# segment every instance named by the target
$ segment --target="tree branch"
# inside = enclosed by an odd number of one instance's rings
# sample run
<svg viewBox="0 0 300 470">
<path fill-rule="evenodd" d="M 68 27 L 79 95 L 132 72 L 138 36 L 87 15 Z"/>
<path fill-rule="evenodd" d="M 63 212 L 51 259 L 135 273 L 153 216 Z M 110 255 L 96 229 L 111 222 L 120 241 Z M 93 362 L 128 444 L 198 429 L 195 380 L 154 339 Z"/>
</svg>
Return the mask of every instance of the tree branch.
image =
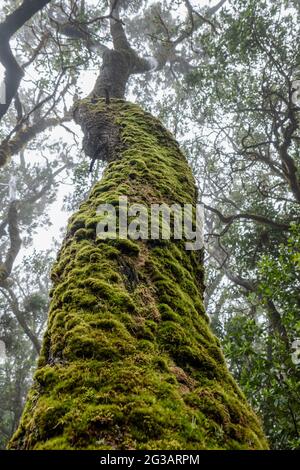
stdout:
<svg viewBox="0 0 300 470">
<path fill-rule="evenodd" d="M 37 337 L 27 324 L 26 320 L 25 320 L 23 312 L 20 311 L 18 300 L 12 289 L 7 287 L 0 286 L 0 290 L 8 302 L 13 313 L 19 324 L 23 330 L 26 336 L 29 338 L 37 352 L 39 354 L 41 347 L 40 343 Z"/>
<path fill-rule="evenodd" d="M 16 60 L 11 50 L 9 42 L 12 36 L 30 19 L 47 4 L 51 1 L 49 0 L 24 0 L 22 4 L 12 13 L 6 17 L 5 21 L 0 24 L 0 61 L 5 69 L 5 93 L 6 95 L 5 104 L 0 104 L 0 121 L 7 111 L 18 89 L 22 78 L 24 74 L 23 70 Z"/>
<path fill-rule="evenodd" d="M 290 225 L 274 221 L 263 216 L 257 214 L 243 213 L 226 216 L 222 214 L 219 210 L 208 205 L 204 205 L 205 208 L 214 213 L 218 216 L 222 223 L 226 223 L 228 228 L 235 220 L 243 219 L 256 221 L 260 224 L 267 225 L 271 226 L 275 228 L 288 231 L 290 229 Z"/>
<path fill-rule="evenodd" d="M 27 144 L 39 134 L 51 127 L 59 125 L 63 123 L 71 120 L 71 116 L 67 113 L 68 114 L 61 118 L 54 118 L 43 119 L 33 125 L 22 128 L 18 131 L 16 135 L 13 139 L 7 140 L 5 139 L 0 145 L 0 167 L 3 166 L 1 162 L 7 162 L 9 158 L 18 153 L 22 151 Z"/>
<path fill-rule="evenodd" d="M 20 250 L 22 242 L 19 233 L 18 223 L 18 219 L 17 200 L 10 203 L 8 212 L 7 221 L 10 242 L 10 246 L 7 253 L 6 258 L 4 263 L 0 264 L 0 284 L 4 283 L 11 273 L 14 262 Z"/>
</svg>

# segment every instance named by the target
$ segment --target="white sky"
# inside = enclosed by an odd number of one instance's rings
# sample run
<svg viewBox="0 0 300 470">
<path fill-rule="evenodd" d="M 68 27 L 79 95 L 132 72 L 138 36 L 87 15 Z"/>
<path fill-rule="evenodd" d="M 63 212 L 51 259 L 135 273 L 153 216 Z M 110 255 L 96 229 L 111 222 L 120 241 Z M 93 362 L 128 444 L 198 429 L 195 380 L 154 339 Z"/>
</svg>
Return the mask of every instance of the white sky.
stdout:
<svg viewBox="0 0 300 470">
<path fill-rule="evenodd" d="M 66 195 L 70 193 L 71 190 L 70 181 L 66 180 L 65 185 L 58 175 L 58 180 L 61 181 L 56 202 L 49 206 L 48 216 L 52 224 L 49 226 L 43 227 L 37 230 L 37 234 L 33 238 L 33 247 L 38 250 L 48 249 L 52 244 L 53 240 L 58 240 L 62 235 L 62 231 L 64 231 L 67 225 L 67 220 L 71 214 L 62 210 L 63 200 Z M 81 72 L 81 76 L 79 83 L 82 93 L 82 97 L 87 96 L 92 90 L 97 76 L 97 72 L 87 72 Z M 51 140 L 57 140 L 61 138 L 65 141 L 70 139 L 70 137 L 63 128 L 58 126 L 51 132 Z M 81 144 L 82 136 L 79 126 L 72 123 L 68 123 L 68 127 L 72 129 L 78 136 L 78 140 Z M 17 259 L 21 259 L 22 254 L 21 253 Z M 29 249 L 22 251 L 28 253 Z M 30 159 L 32 162 L 32 155 L 30 155 Z M 38 155 L 34 159 L 38 158 Z"/>
</svg>

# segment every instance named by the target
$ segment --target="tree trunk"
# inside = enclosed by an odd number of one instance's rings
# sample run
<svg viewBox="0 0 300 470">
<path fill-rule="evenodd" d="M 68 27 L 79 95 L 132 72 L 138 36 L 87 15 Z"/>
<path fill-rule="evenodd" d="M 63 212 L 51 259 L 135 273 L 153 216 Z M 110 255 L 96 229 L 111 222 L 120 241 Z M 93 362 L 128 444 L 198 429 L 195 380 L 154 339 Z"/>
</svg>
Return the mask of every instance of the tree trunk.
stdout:
<svg viewBox="0 0 300 470">
<path fill-rule="evenodd" d="M 38 367 L 19 428 L 10 442 L 10 449 L 259 449 L 268 448 L 259 421 L 247 404 L 243 395 L 227 369 L 218 341 L 211 332 L 203 306 L 203 251 L 186 251 L 183 240 L 101 240 L 96 238 L 97 208 L 102 203 L 117 204 L 119 196 L 127 196 L 130 203 L 196 204 L 197 196 L 195 184 L 186 160 L 173 138 L 158 121 L 135 105 L 114 98 L 108 106 L 100 99 L 80 102 L 75 112 L 75 118 L 85 132 L 85 147 L 87 152 L 110 162 L 101 181 L 95 185 L 88 198 L 69 222 L 67 234 L 52 273 L 54 283 L 48 323 Z"/>
</svg>

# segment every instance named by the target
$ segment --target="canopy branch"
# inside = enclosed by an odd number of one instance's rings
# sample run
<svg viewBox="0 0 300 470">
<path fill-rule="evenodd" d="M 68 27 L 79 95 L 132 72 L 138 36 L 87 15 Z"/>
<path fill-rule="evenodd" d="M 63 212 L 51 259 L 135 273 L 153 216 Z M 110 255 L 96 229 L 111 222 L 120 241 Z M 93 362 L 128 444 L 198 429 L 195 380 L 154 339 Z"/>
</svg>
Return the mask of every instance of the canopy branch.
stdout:
<svg viewBox="0 0 300 470">
<path fill-rule="evenodd" d="M 6 113 L 12 101 L 16 94 L 23 76 L 24 74 L 23 68 L 19 65 L 13 54 L 9 43 L 12 36 L 29 20 L 48 3 L 51 1 L 49 0 L 24 0 L 22 4 L 12 13 L 6 17 L 5 21 L 0 24 L 0 61 L 5 69 L 5 77 L 4 81 L 5 87 L 5 103 L 0 103 L 0 121 Z"/>
</svg>

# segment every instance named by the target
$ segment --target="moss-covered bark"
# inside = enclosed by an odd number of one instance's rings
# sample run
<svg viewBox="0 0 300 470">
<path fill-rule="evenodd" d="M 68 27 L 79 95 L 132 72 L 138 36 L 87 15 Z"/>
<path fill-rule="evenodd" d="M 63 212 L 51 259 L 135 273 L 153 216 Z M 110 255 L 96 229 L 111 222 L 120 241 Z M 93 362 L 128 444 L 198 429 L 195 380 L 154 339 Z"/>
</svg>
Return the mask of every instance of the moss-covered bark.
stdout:
<svg viewBox="0 0 300 470">
<path fill-rule="evenodd" d="M 127 195 L 130 202 L 196 204 L 196 189 L 190 169 L 177 144 L 159 122 L 136 106 L 116 99 L 107 108 L 101 99 L 93 104 L 88 101 L 81 103 L 78 120 L 92 131 L 97 127 L 100 135 L 104 115 L 107 134 L 107 123 L 119 130 L 119 141 L 109 153 L 109 163 L 101 181 L 95 185 L 88 198 L 69 222 L 68 232 L 52 272 L 54 286 L 48 324 L 38 368 L 19 428 L 10 442 L 11 449 L 261 449 L 267 446 L 260 424 L 226 367 L 219 343 L 211 332 L 202 302 L 203 286 L 202 252 L 185 250 L 183 241 L 141 241 L 119 240 L 102 241 L 96 239 L 97 207 L 104 202 L 116 204 L 120 195 Z"/>
</svg>

